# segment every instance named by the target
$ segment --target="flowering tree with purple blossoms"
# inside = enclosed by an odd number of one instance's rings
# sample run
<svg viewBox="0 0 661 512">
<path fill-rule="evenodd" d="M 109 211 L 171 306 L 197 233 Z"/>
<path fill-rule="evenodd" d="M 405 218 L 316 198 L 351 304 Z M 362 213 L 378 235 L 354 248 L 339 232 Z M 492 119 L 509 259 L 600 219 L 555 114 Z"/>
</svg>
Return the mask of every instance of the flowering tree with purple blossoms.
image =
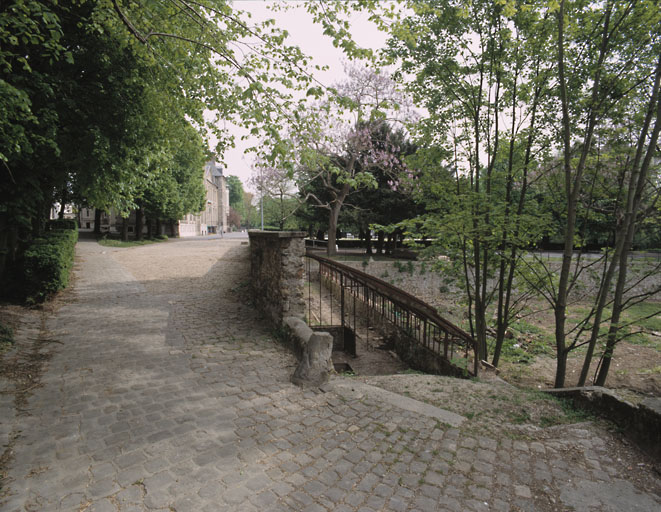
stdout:
<svg viewBox="0 0 661 512">
<path fill-rule="evenodd" d="M 270 160 L 262 157 L 257 157 L 252 165 L 253 173 L 250 179 L 250 184 L 254 186 L 259 193 L 262 199 L 266 197 L 270 198 L 277 203 L 279 229 L 285 229 L 285 224 L 288 218 L 295 214 L 298 209 L 303 203 L 299 200 L 299 196 L 291 173 L 281 163 L 279 158 L 276 156 Z"/>
<path fill-rule="evenodd" d="M 348 80 L 336 85 L 329 97 L 310 110 L 305 129 L 293 138 L 297 156 L 297 177 L 303 197 L 311 206 L 328 210 L 328 256 L 336 254 L 336 232 L 340 213 L 349 195 L 363 189 L 377 187 L 377 182 L 373 173 L 376 168 L 388 173 L 401 167 L 398 145 L 388 137 L 392 130 L 383 130 L 379 128 L 406 122 L 414 117 L 410 102 L 397 88 L 394 82 L 386 72 L 356 67 L 347 68 Z M 385 140 L 376 141 L 374 136 L 379 133 L 386 133 Z M 393 184 L 397 181 L 393 175 Z"/>
</svg>

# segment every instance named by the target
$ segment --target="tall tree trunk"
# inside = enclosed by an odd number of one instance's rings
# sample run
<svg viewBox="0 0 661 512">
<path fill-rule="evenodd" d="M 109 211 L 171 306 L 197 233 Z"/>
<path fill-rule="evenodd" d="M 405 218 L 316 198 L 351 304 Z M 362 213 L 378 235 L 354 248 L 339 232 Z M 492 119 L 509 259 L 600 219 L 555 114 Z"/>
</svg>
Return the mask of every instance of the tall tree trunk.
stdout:
<svg viewBox="0 0 661 512">
<path fill-rule="evenodd" d="M 337 229 L 337 225 L 342 204 L 336 201 L 331 207 L 330 211 L 329 220 L 328 240 L 327 249 L 327 256 L 331 257 L 337 254 L 336 241 Z"/>
<path fill-rule="evenodd" d="M 530 125 L 526 145 L 526 150 L 524 159 L 522 180 L 516 212 L 516 217 L 513 236 L 513 241 L 510 250 L 507 274 L 504 284 L 502 280 L 505 269 L 505 260 L 501 259 L 499 296 L 498 303 L 497 335 L 492 364 L 497 367 L 506 333 L 509 326 L 511 313 L 510 308 L 513 284 L 519 248 L 514 242 L 518 239 L 521 228 L 521 216 L 524 210 L 528 186 L 528 169 L 530 164 L 536 126 L 537 109 L 542 90 L 539 84 L 535 89 L 532 108 Z M 506 219 L 508 219 L 513 181 L 512 171 L 513 167 L 515 135 L 512 130 L 509 150 L 506 201 Z M 509 221 L 507 220 L 506 228 L 503 230 L 502 249 L 505 255 Z M 516 85 L 513 97 L 512 122 L 513 130 L 515 125 L 516 99 Z M 536 76 L 539 77 L 539 59 L 536 68 Z"/>
<path fill-rule="evenodd" d="M 565 330 L 568 298 L 570 286 L 570 269 L 572 263 L 578 200 L 584 171 L 598 117 L 598 100 L 601 89 L 601 75 L 610 37 L 609 28 L 612 3 L 608 4 L 604 17 L 600 50 L 593 80 L 591 101 L 588 108 L 587 125 L 579 161 L 574 172 L 572 172 L 572 157 L 571 126 L 564 57 L 564 42 L 565 2 L 562 0 L 558 12 L 558 78 L 562 115 L 563 163 L 565 190 L 567 200 L 567 220 L 565 230 L 563 255 L 559 281 L 554 306 L 557 366 L 554 387 L 559 388 L 564 387 L 566 377 L 567 359 L 570 349 L 566 345 L 566 334 Z"/>
<path fill-rule="evenodd" d="M 9 241 L 9 235 L 10 227 L 7 213 L 0 213 L 0 283 L 2 283 L 5 274 L 5 270 L 9 263 L 9 256 L 10 252 Z"/>
<path fill-rule="evenodd" d="M 372 242 L 371 231 L 368 225 L 367 227 L 364 231 L 366 244 L 366 254 L 368 255 L 372 255 L 373 253 Z"/>
<path fill-rule="evenodd" d="M 154 237 L 153 223 L 153 219 L 151 217 L 147 217 L 146 219 L 147 231 L 147 238 L 149 239 L 153 239 Z"/>
<path fill-rule="evenodd" d="M 143 233 L 144 223 L 144 210 L 140 207 L 135 210 L 135 241 L 142 241 L 144 237 Z"/>
<path fill-rule="evenodd" d="M 95 208 L 94 225 L 94 234 L 97 235 L 101 235 L 101 224 L 102 212 L 99 208 Z"/>
<path fill-rule="evenodd" d="M 351 189 L 349 184 L 344 184 L 336 196 L 330 207 L 328 240 L 327 253 L 329 257 L 337 254 L 336 246 L 337 230 L 339 215 L 344 202 Z"/>
<path fill-rule="evenodd" d="M 383 254 L 384 242 L 385 238 L 385 234 L 383 230 L 379 230 L 377 235 L 376 254 L 380 255 Z"/>
<path fill-rule="evenodd" d="M 620 316 L 623 310 L 624 292 L 627 276 L 628 256 L 632 246 L 637 224 L 638 212 L 640 208 L 643 193 L 648 177 L 650 165 L 657 149 L 657 143 L 661 129 L 661 95 L 659 91 L 661 83 L 661 54 L 657 64 L 653 91 L 650 101 L 646 121 L 651 123 L 651 113 L 656 109 L 656 118 L 654 128 L 648 142 L 646 125 L 640 135 L 635 159 L 632 172 L 632 181 L 628 197 L 625 215 L 626 232 L 622 250 L 619 260 L 618 275 L 606 348 L 595 384 L 601 386 L 605 385 L 620 328 Z M 643 150 L 647 142 L 647 151 Z M 642 156 L 645 152 L 644 160 Z"/>
<path fill-rule="evenodd" d="M 504 226 L 502 228 L 501 240 L 499 249 L 500 253 L 498 280 L 498 297 L 496 327 L 496 340 L 492 362 L 495 367 L 498 363 L 507 328 L 509 324 L 509 303 L 506 303 L 506 290 L 511 289 L 511 282 L 505 278 L 506 270 L 515 268 L 515 260 L 510 257 L 508 265 L 505 259 L 508 241 L 508 233 L 513 182 L 513 159 L 516 136 L 516 108 L 517 98 L 518 68 L 516 68 L 513 84 L 511 126 L 506 183 Z M 511 243 L 512 252 L 515 256 L 515 239 Z"/>
<path fill-rule="evenodd" d="M 128 216 L 126 217 L 122 217 L 121 240 L 124 241 L 128 241 Z"/>
</svg>

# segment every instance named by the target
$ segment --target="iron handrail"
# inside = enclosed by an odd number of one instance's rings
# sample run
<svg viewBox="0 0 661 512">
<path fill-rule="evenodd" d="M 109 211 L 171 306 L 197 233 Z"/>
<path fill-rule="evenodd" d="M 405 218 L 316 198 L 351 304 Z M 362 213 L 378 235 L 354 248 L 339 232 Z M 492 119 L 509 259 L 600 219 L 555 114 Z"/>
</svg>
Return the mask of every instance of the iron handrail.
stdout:
<svg viewBox="0 0 661 512">
<path fill-rule="evenodd" d="M 447 333 L 464 342 L 468 348 L 472 349 L 474 357 L 474 372 L 477 373 L 477 345 L 473 337 L 467 332 L 440 316 L 432 306 L 403 290 L 383 280 L 352 267 L 314 253 L 308 249 L 306 256 L 336 270 L 349 275 L 356 281 L 385 295 L 395 304 L 414 313 L 420 318 L 434 323 Z"/>
</svg>

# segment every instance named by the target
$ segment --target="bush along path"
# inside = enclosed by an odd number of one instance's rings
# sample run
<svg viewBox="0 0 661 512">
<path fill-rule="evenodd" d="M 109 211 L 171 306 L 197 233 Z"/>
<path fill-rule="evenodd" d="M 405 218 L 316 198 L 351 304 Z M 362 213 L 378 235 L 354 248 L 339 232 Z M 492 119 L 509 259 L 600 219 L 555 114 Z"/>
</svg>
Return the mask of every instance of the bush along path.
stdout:
<svg viewBox="0 0 661 512">
<path fill-rule="evenodd" d="M 3 511 L 47 510 L 52 511 L 335 511 L 426 510 L 453 511 L 586 510 L 661 511 L 658 476 L 648 469 L 642 454 L 620 442 L 618 437 L 592 422 L 484 430 L 466 408 L 452 408 L 465 419 L 445 423 L 435 407 L 383 391 L 337 376 L 325 390 L 304 391 L 289 383 L 296 359 L 274 341 L 272 334 L 246 301 L 247 248 L 229 240 L 191 240 L 123 249 L 104 248 L 91 241 L 78 242 L 75 286 L 46 324 L 51 357 L 44 364 L 39 385 L 30 389 L 18 413 L 14 412 L 11 456 L 3 459 L 5 477 L 0 507 Z M 471 402 L 473 390 L 458 386 L 451 400 Z M 0 417 L 6 418 L 15 403 L 3 401 Z"/>
<path fill-rule="evenodd" d="M 70 274 L 73 267 L 75 246 L 78 239 L 77 223 L 72 220 L 54 220 L 49 222 L 47 231 L 38 238 L 32 240 L 24 255 L 21 280 L 17 285 L 20 290 L 20 297 L 28 304 L 39 303 L 68 286 Z"/>
</svg>

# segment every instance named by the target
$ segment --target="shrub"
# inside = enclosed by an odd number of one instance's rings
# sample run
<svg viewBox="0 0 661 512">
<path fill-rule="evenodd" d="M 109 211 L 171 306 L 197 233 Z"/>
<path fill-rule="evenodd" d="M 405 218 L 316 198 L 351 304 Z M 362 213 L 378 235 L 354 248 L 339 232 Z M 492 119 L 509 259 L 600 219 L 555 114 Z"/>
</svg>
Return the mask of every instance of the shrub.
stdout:
<svg viewBox="0 0 661 512">
<path fill-rule="evenodd" d="M 164 234 L 158 234 L 160 235 L 156 235 L 154 238 L 158 240 L 167 240 L 168 238 L 168 236 Z"/>
<path fill-rule="evenodd" d="M 69 275 L 73 265 L 75 245 L 78 237 L 77 231 L 73 229 L 58 229 L 46 232 L 43 237 L 33 240 L 24 255 L 23 267 L 24 271 L 24 295 L 26 302 L 31 304 L 44 301 L 50 295 L 66 287 L 69 281 Z"/>
<path fill-rule="evenodd" d="M 77 230 L 78 228 L 77 221 L 74 219 L 53 219 L 48 221 L 47 226 L 48 231 L 60 230 Z"/>
</svg>

